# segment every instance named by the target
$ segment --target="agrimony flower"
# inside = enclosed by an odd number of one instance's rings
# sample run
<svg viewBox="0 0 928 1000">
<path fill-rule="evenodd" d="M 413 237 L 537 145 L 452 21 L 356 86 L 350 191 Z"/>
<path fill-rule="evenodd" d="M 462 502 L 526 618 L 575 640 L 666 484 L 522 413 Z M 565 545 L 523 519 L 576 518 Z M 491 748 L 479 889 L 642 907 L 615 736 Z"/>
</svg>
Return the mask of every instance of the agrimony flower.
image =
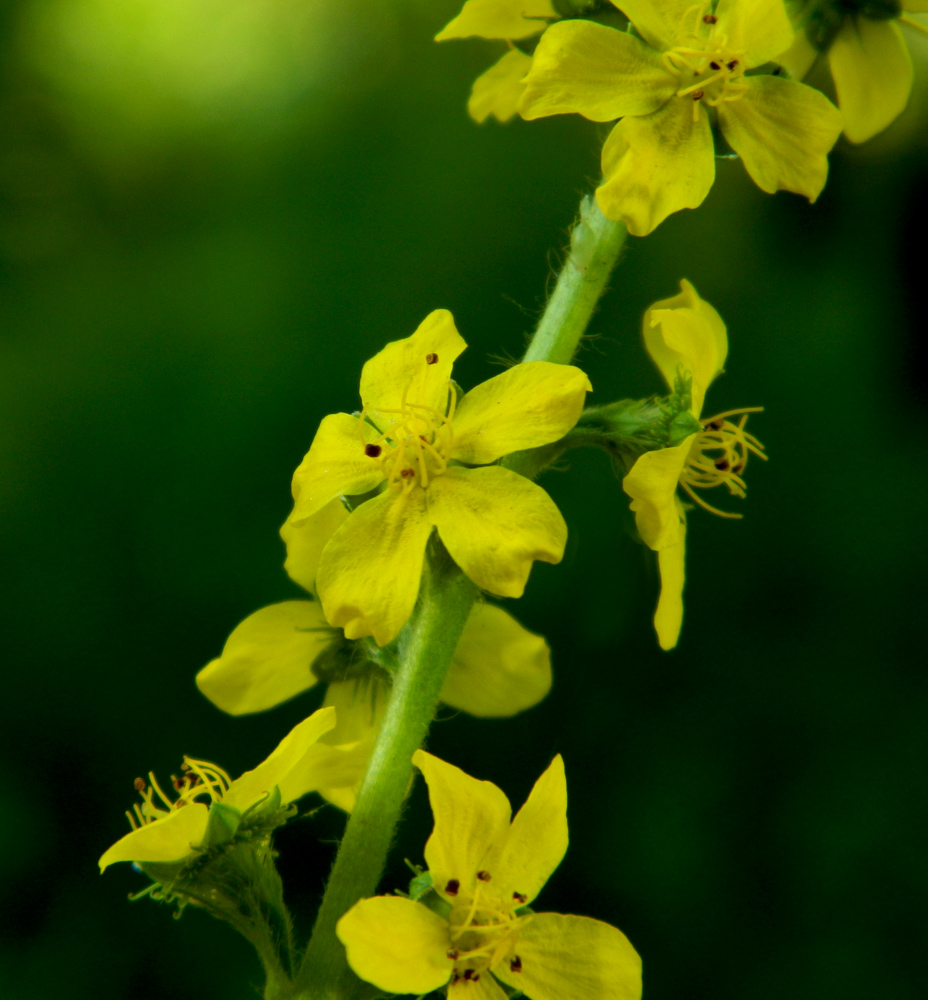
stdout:
<svg viewBox="0 0 928 1000">
<path fill-rule="evenodd" d="M 475 81 L 468 104 L 468 113 L 480 124 L 491 114 L 503 123 L 514 116 L 524 89 L 523 80 L 531 66 L 531 56 L 511 43 L 515 40 L 525 39 L 541 32 L 559 16 L 552 6 L 551 0 L 467 0 L 461 12 L 434 37 L 436 41 L 476 36 L 488 39 L 502 39 L 510 43 L 507 51 L 495 64 Z"/>
<path fill-rule="evenodd" d="M 744 498 L 746 486 L 743 476 L 750 453 L 765 459 L 761 443 L 744 429 L 748 414 L 760 408 L 750 408 L 721 413 L 701 421 L 702 430 L 689 436 L 681 445 L 643 453 L 623 480 L 623 489 L 632 499 L 631 505 L 642 541 L 657 552 L 662 586 L 654 622 L 661 648 L 670 649 L 676 645 L 682 625 L 686 515 L 678 494 L 678 485 L 697 505 L 728 519 L 742 516 L 720 510 L 704 501 L 694 490 L 726 486 L 730 494 Z M 727 330 L 717 311 L 700 297 L 692 285 L 683 279 L 679 295 L 653 304 L 645 313 L 643 324 L 646 347 L 672 390 L 680 377 L 691 380 L 691 413 L 699 420 L 705 394 L 715 376 L 722 371 L 727 355 Z"/>
<path fill-rule="evenodd" d="M 113 845 L 99 859 L 101 872 L 110 865 L 122 861 L 161 863 L 180 862 L 198 857 L 206 847 L 216 846 L 217 839 L 228 843 L 262 810 L 277 811 L 323 785 L 336 784 L 348 785 L 358 780 L 366 762 L 349 748 L 342 749 L 320 744 L 320 738 L 336 726 L 336 709 L 324 707 L 294 727 L 264 762 L 235 780 L 215 764 L 185 756 L 180 777 L 172 776 L 173 798 L 165 793 L 152 772 L 147 783 L 139 777 L 135 783 L 143 801 L 126 814 L 133 829 Z"/>
<path fill-rule="evenodd" d="M 348 962 L 359 977 L 390 993 L 424 994 L 447 985 L 451 1000 L 466 996 L 476 1000 L 504 1000 L 511 990 L 521 991 L 530 1000 L 637 1000 L 641 991 L 641 960 L 620 930 L 587 917 L 533 912 L 529 907 L 563 857 L 567 847 L 566 786 L 562 759 L 558 755 L 536 784 L 524 806 L 512 821 L 510 803 L 498 786 L 474 778 L 434 756 L 419 750 L 412 759 L 426 778 L 435 826 L 424 852 L 437 902 L 434 909 L 406 897 L 380 896 L 360 901 L 340 919 L 336 932 L 346 948 Z"/>
<path fill-rule="evenodd" d="M 294 508 L 288 523 L 297 529 L 338 497 L 378 493 L 356 506 L 322 549 L 315 583 L 327 620 L 354 640 L 371 634 L 379 645 L 389 644 L 409 618 L 419 590 L 426 545 L 434 527 L 454 561 L 479 588 L 500 596 L 521 597 L 534 559 L 555 563 L 562 558 L 567 527 L 550 497 L 532 481 L 493 464 L 506 454 L 558 441 L 577 421 L 590 385 L 586 375 L 576 367 L 537 362 L 518 365 L 476 387 L 460 399 L 450 377 L 453 362 L 466 346 L 447 310 L 435 310 L 411 337 L 391 343 L 365 364 L 361 378 L 361 414 L 333 414 L 323 419 L 310 449 L 293 478 Z"/>
<path fill-rule="evenodd" d="M 605 216 L 625 223 L 632 235 L 647 235 L 672 212 L 701 205 L 715 180 L 715 154 L 709 110 L 756 184 L 769 194 L 784 188 L 815 200 L 827 180 L 827 155 L 841 130 L 841 114 L 822 94 L 795 81 L 768 75 L 746 75 L 746 71 L 763 65 L 789 48 L 794 34 L 781 0 L 721 0 L 716 7 L 679 0 L 615 0 L 642 37 L 583 20 L 566 20 L 550 27 L 538 44 L 519 109 L 525 119 L 574 111 L 601 123 L 621 118 L 608 137 L 602 151 L 603 182 L 595 194 Z"/>
<path fill-rule="evenodd" d="M 800 79 L 806 75 L 820 55 L 825 55 L 834 82 L 839 107 L 844 117 L 844 134 L 854 143 L 864 142 L 885 129 L 905 109 L 913 84 L 913 63 L 900 27 L 903 23 L 924 33 L 927 28 L 907 15 L 928 10 L 927 0 L 812 0 L 799 6 L 796 19 L 801 28 L 792 47 L 777 60 Z"/>
</svg>

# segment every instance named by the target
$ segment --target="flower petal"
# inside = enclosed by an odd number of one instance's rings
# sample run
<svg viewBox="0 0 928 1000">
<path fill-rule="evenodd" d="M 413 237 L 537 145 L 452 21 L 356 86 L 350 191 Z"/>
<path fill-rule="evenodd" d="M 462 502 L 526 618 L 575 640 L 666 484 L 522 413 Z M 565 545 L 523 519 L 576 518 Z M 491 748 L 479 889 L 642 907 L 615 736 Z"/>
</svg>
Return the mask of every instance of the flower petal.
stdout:
<svg viewBox="0 0 928 1000">
<path fill-rule="evenodd" d="M 358 418 L 344 413 L 327 415 L 320 424 L 309 451 L 294 473 L 292 484 L 294 508 L 288 520 L 291 525 L 298 526 L 340 495 L 360 495 L 373 489 L 385 479 L 379 460 L 366 456 L 361 434 L 366 442 L 377 439 L 377 431 L 368 424 L 362 424 Z"/>
<path fill-rule="evenodd" d="M 908 12 L 919 13 L 928 12 L 928 0 L 902 0 L 902 9 Z"/>
<path fill-rule="evenodd" d="M 360 388 L 361 399 L 372 422 L 383 431 L 404 418 L 397 412 L 404 401 L 446 413 L 452 364 L 467 346 L 456 328 L 450 311 L 441 309 L 431 312 L 410 337 L 390 343 L 363 366 Z"/>
<path fill-rule="evenodd" d="M 426 491 L 416 486 L 407 495 L 393 488 L 359 506 L 338 530 L 325 548 L 320 563 L 317 586 L 326 616 L 332 625 L 343 628 L 348 639 L 373 635 L 378 644 L 384 645 L 394 639 L 411 614 L 419 592 L 425 549 L 432 527 L 426 512 Z"/>
<path fill-rule="evenodd" d="M 603 184 L 595 191 L 598 203 L 606 218 L 624 222 L 632 235 L 643 236 L 651 232 L 669 215 L 682 209 L 698 207 L 709 193 L 715 177 L 715 155 L 711 131 L 706 114 L 700 107 L 693 122 L 693 101 L 688 98 L 673 98 L 651 115 L 625 118 L 615 126 L 604 144 L 602 155 Z"/>
<path fill-rule="evenodd" d="M 467 106 L 468 112 L 475 121 L 482 123 L 491 115 L 495 116 L 499 122 L 506 122 L 516 114 L 518 104 L 524 92 L 524 78 L 531 68 L 533 58 L 517 49 L 510 49 L 494 65 L 475 80 Z"/>
<path fill-rule="evenodd" d="M 643 330 L 646 347 L 672 391 L 679 368 L 692 376 L 691 397 L 691 410 L 697 418 L 701 412 L 705 394 L 712 381 L 722 370 L 726 361 L 728 348 L 726 327 L 716 310 L 708 303 L 702 300 L 691 283 L 684 279 L 680 283 L 681 293 L 671 298 L 654 303 L 646 312 L 643 319 Z"/>
<path fill-rule="evenodd" d="M 775 61 L 787 70 L 793 79 L 802 80 L 811 69 L 820 54 L 810 42 L 804 31 L 798 31 L 795 36 L 792 44 L 789 49 L 777 56 Z"/>
<path fill-rule="evenodd" d="M 724 136 L 741 158 L 750 176 L 761 189 L 768 193 L 783 189 L 804 195 L 814 202 L 824 186 L 828 171 L 827 155 L 844 126 L 841 113 L 818 91 L 798 82 L 768 75 L 743 78 L 748 89 L 741 99 L 719 105 L 719 120 Z"/>
<path fill-rule="evenodd" d="M 623 481 L 623 489 L 632 499 L 631 508 L 635 513 L 636 525 L 643 541 L 650 548 L 657 551 L 681 542 L 684 521 L 676 492 L 678 482 L 695 435 L 691 435 L 679 446 L 646 452 L 639 457 Z"/>
<path fill-rule="evenodd" d="M 286 546 L 287 556 L 284 565 L 285 570 L 291 578 L 310 593 L 314 595 L 319 561 L 323 549 L 334 533 L 347 518 L 349 513 L 340 499 L 335 498 L 297 526 L 288 521 L 280 528 L 280 535 Z"/>
<path fill-rule="evenodd" d="M 162 818 L 146 824 L 124 836 L 107 850 L 98 861 L 101 873 L 111 864 L 122 861 L 143 862 L 169 862 L 181 860 L 192 852 L 201 842 L 205 834 L 208 820 L 208 807 L 196 801 L 182 808 L 172 811 Z"/>
<path fill-rule="evenodd" d="M 555 114 L 576 112 L 593 121 L 611 121 L 625 115 L 647 115 L 663 105 L 675 92 L 678 86 L 677 79 L 666 70 L 658 53 L 631 35 L 593 22 L 578 19 L 564 21 L 554 25 L 544 34 L 534 54 L 531 71 L 525 81 L 525 92 L 519 108 L 522 117 L 529 120 Z"/>
<path fill-rule="evenodd" d="M 696 26 L 694 22 L 696 8 L 686 0 L 613 0 L 614 4 L 625 14 L 645 40 L 654 48 L 661 52 L 668 50 L 683 41 L 687 34 L 695 30 Z M 690 19 L 684 20 L 689 13 Z"/>
<path fill-rule="evenodd" d="M 661 582 L 661 590 L 653 622 L 661 649 L 670 650 L 676 646 L 682 625 L 683 615 L 683 592 L 685 577 L 685 543 L 686 525 L 681 506 L 681 518 L 680 537 L 678 542 L 659 550 L 658 557 Z"/>
<path fill-rule="evenodd" d="M 586 374 L 574 366 L 540 362 L 529 362 L 517 365 L 477 386 L 465 395 L 457 408 L 452 425 L 454 435 L 453 458 L 469 464 L 489 464 L 512 452 L 541 446 L 560 439 L 576 424 L 584 406 L 586 394 L 593 389 Z"/>
<path fill-rule="evenodd" d="M 310 601 L 287 601 L 260 609 L 236 626 L 226 642 L 220 657 L 213 660 L 196 675 L 196 683 L 201 692 L 220 709 L 232 715 L 240 715 L 263 711 L 282 703 L 312 687 L 317 681 L 311 670 L 312 663 L 333 637 L 333 631 L 328 625 L 318 604 Z"/>
<path fill-rule="evenodd" d="M 718 18 L 718 30 L 728 36 L 727 46 L 732 50 L 746 52 L 747 68 L 752 68 L 774 59 L 788 50 L 793 41 L 794 31 L 782 0 L 720 0 L 715 12 Z"/>
<path fill-rule="evenodd" d="M 504 794 L 495 784 L 473 778 L 458 768 L 420 749 L 413 756 L 413 762 L 425 776 L 434 820 L 434 828 L 425 848 L 426 864 L 433 877 L 433 886 L 443 897 L 453 899 L 457 894 L 472 894 L 476 885 L 476 876 L 490 854 L 501 847 L 508 834 L 512 807 Z M 453 892 L 447 892 L 450 883 Z"/>
<path fill-rule="evenodd" d="M 513 972 L 506 960 L 493 969 L 494 974 L 509 986 L 522 990 L 533 1000 L 637 1000 L 641 995 L 641 960 L 623 933 L 612 926 L 590 918 L 549 913 L 536 914 L 520 933 L 518 944 L 521 972 Z"/>
<path fill-rule="evenodd" d="M 449 984 L 447 995 L 450 1000 L 508 1000 L 507 994 L 489 973 L 478 974 L 476 979 L 467 980 L 462 977 Z"/>
<path fill-rule="evenodd" d="M 887 21 L 875 21 L 862 17 L 850 17 L 845 22 L 829 50 L 828 61 L 835 84 L 839 106 L 844 118 L 844 133 L 854 143 L 863 142 L 885 129 L 905 108 L 912 88 L 913 66 L 909 51 L 898 25 Z"/>
<path fill-rule="evenodd" d="M 515 899 L 517 894 L 526 897 L 525 903 L 531 903 L 562 860 L 568 847 L 567 806 L 567 790 L 562 756 L 557 755 L 548 768 L 537 780 L 528 798 L 514 819 L 502 850 L 495 863 L 494 880 L 504 900 Z"/>
<path fill-rule="evenodd" d="M 507 469 L 490 466 L 476 469 L 451 468 L 431 483 L 429 489 L 429 516 L 455 562 L 478 587 L 499 596 L 521 597 L 534 560 L 556 563 L 562 558 L 568 529 L 555 504 L 544 490 L 531 481 Z"/>
<path fill-rule="evenodd" d="M 475 36 L 491 39 L 520 39 L 542 31 L 547 25 L 547 21 L 538 18 L 558 18 L 550 0 L 467 0 L 459 14 L 435 36 L 435 41 Z"/>
<path fill-rule="evenodd" d="M 360 978 L 389 993 L 422 995 L 437 989 L 449 980 L 454 963 L 446 954 L 450 946 L 449 923 L 423 905 L 401 897 L 378 896 L 358 901 L 336 924 L 336 934 L 345 947 L 348 963 Z"/>
<path fill-rule="evenodd" d="M 455 651 L 440 697 L 444 703 L 478 717 L 487 718 L 509 717 L 535 705 L 545 697 L 551 686 L 550 650 L 544 638 L 525 629 L 511 616 L 500 608 L 478 602 L 471 612 Z"/>
<path fill-rule="evenodd" d="M 334 708 L 321 708 L 294 727 L 284 738 L 266 760 L 234 781 L 223 797 L 223 802 L 244 812 L 273 790 L 276 785 L 280 790 L 282 803 L 287 805 L 318 785 L 304 788 L 307 775 L 299 766 L 303 758 L 318 740 L 336 725 L 336 714 Z"/>
</svg>

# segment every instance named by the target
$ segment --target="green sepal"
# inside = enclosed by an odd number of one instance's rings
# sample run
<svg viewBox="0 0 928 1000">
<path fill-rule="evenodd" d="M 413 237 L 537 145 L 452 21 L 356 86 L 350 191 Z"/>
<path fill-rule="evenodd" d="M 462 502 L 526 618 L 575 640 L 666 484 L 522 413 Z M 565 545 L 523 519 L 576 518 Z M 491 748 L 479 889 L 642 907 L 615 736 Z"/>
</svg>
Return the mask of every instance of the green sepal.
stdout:
<svg viewBox="0 0 928 1000">
<path fill-rule="evenodd" d="M 409 883 L 409 898 L 415 901 L 420 901 L 426 894 L 432 890 L 432 876 L 430 872 L 426 870 L 420 870 Z"/>
<path fill-rule="evenodd" d="M 208 821 L 205 835 L 199 850 L 206 851 L 228 844 L 234 839 L 242 820 L 242 814 L 239 810 L 220 801 L 216 801 L 211 804 L 208 814 Z"/>
</svg>

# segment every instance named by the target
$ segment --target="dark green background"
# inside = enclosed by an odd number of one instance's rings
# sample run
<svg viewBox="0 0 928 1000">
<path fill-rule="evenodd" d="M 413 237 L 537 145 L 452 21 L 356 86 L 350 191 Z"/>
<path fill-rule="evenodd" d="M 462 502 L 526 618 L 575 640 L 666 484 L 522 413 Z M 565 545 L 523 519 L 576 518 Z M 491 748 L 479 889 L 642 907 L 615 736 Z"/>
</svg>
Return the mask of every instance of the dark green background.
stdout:
<svg viewBox="0 0 928 1000">
<path fill-rule="evenodd" d="M 324 413 L 355 407 L 360 364 L 387 341 L 408 335 L 432 308 L 450 307 L 470 348 L 455 371 L 466 387 L 497 373 L 493 356 L 520 354 L 578 201 L 597 176 L 596 126 L 572 117 L 476 128 L 462 110 L 470 82 L 500 51 L 488 42 L 430 43 L 457 3 L 187 0 L 188 18 L 175 0 L 37 0 L 3 6 L 0 87 L 0 479 L 3 629 L 0 995 L 5 998 L 253 998 L 262 976 L 248 945 L 198 912 L 174 923 L 167 908 L 124 898 L 145 883 L 125 864 L 98 876 L 95 858 L 123 832 L 136 774 L 175 770 L 183 752 L 216 760 L 235 774 L 254 765 L 319 700 L 310 696 L 261 718 L 226 719 L 198 695 L 192 678 L 245 614 L 298 592 L 283 574 L 277 528 L 289 511 L 289 479 Z M 691 515 L 685 632 L 674 654 L 659 652 L 650 625 L 657 585 L 653 556 L 633 540 L 622 488 L 600 454 L 582 454 L 544 481 L 571 525 L 564 564 L 535 567 L 526 597 L 511 609 L 553 643 L 556 689 L 543 706 L 509 723 L 442 717 L 429 747 L 520 800 L 556 751 L 567 758 L 572 848 L 538 903 L 616 923 L 642 952 L 651 1000 L 926 997 L 926 776 L 928 692 L 923 651 L 926 461 L 924 270 L 917 262 L 928 220 L 926 106 L 920 95 L 894 130 L 861 150 L 840 141 L 820 203 L 760 193 L 738 162 L 720 161 L 716 185 L 702 209 L 673 216 L 648 240 L 631 239 L 581 358 L 601 402 L 662 389 L 640 343 L 640 313 L 687 276 L 729 323 L 729 371 L 713 387 L 706 407 L 767 406 L 751 423 L 772 457 L 751 467 L 744 522 Z M 341 825 L 333 809 L 281 834 L 282 866 L 295 909 L 311 914 Z M 403 854 L 419 861 L 430 820 L 418 788 L 387 885 L 401 884 Z M 248 62 L 251 39 L 260 39 L 263 61 Z"/>
</svg>

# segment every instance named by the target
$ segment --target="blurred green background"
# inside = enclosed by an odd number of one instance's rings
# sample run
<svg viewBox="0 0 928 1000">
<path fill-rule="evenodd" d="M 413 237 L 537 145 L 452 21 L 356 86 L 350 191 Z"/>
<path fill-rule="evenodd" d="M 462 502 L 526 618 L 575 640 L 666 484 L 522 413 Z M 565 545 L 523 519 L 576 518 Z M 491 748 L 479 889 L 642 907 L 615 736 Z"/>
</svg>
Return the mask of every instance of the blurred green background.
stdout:
<svg viewBox="0 0 928 1000">
<path fill-rule="evenodd" d="M 488 42 L 431 43 L 458 0 L 20 0 L 0 12 L 0 536 L 4 619 L 0 786 L 0 994 L 5 1000 L 254 998 L 262 973 L 246 942 L 203 915 L 125 899 L 145 881 L 124 864 L 98 876 L 96 857 L 123 832 L 136 774 L 176 770 L 183 752 L 218 761 L 235 774 L 254 765 L 319 699 L 315 694 L 262 717 L 227 719 L 199 696 L 192 679 L 238 621 L 260 606 L 298 594 L 283 573 L 278 527 L 289 511 L 289 480 L 324 413 L 355 407 L 360 364 L 389 340 L 407 336 L 434 307 L 450 307 L 470 348 L 455 371 L 467 387 L 499 371 L 493 356 L 517 356 L 538 312 L 579 198 L 597 177 L 597 127 L 575 117 L 475 127 L 463 110 L 470 83 L 500 51 Z M 926 997 L 928 692 L 924 658 L 928 374 L 919 254 L 928 221 L 928 48 L 914 40 L 918 83 L 909 110 L 890 132 L 859 150 L 840 141 L 820 203 L 760 193 L 737 162 L 720 161 L 715 189 L 701 209 L 672 216 L 647 240 L 631 239 L 581 358 L 600 402 L 662 390 L 640 343 L 640 313 L 687 276 L 729 323 L 729 372 L 712 387 L 707 407 L 767 406 L 751 423 L 773 459 L 752 465 L 744 522 L 691 515 L 686 621 L 679 649 L 662 655 L 650 629 L 657 584 L 653 556 L 634 541 L 622 489 L 602 455 L 582 453 L 543 481 L 566 515 L 572 536 L 561 567 L 537 566 L 516 615 L 552 641 L 557 687 L 544 705 L 509 723 L 442 715 L 429 747 L 521 800 L 556 751 L 567 758 L 572 848 L 539 903 L 618 924 L 643 954 L 650 1000 Z M 295 910 L 311 914 L 342 824 L 330 808 L 280 835 L 281 865 Z M 430 819 L 418 788 L 385 885 L 404 884 L 403 855 L 419 861 Z"/>
</svg>

